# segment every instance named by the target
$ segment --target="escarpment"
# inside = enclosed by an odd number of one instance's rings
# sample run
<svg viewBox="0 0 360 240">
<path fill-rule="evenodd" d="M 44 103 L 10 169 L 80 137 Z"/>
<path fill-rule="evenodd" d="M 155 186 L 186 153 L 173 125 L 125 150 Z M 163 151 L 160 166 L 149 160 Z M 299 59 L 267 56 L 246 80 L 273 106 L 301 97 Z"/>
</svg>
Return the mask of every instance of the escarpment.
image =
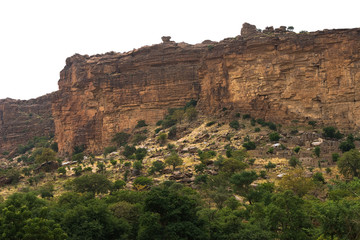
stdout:
<svg viewBox="0 0 360 240">
<path fill-rule="evenodd" d="M 19 100 L 9 99 L 9 98 L 0 100 L 0 154 L 6 152 L 10 153 L 16 149 L 17 145 L 24 144 L 29 140 L 36 136 L 46 136 L 54 133 L 54 122 L 52 117 L 51 106 L 54 95 L 54 93 L 48 94 L 38 98 L 29 100 Z"/>
<path fill-rule="evenodd" d="M 358 92 L 360 85 L 360 29 L 327 30 L 310 33 L 295 33 L 286 31 L 284 27 L 278 29 L 268 28 L 262 32 L 255 31 L 253 25 L 244 25 L 243 35 L 217 42 L 205 41 L 201 44 L 193 45 L 172 42 L 167 39 L 163 43 L 122 54 L 114 53 L 89 57 L 76 55 L 67 60 L 67 65 L 61 73 L 59 84 L 60 89 L 53 105 L 57 141 L 61 152 L 71 152 L 75 145 L 84 145 L 91 151 L 100 151 L 109 144 L 114 133 L 132 129 L 138 120 L 142 119 L 151 124 L 163 118 L 168 108 L 182 106 L 190 99 L 198 100 L 198 110 L 205 114 L 216 114 L 224 108 L 250 114 L 255 117 L 286 124 L 295 119 L 301 121 L 315 120 L 320 123 L 333 125 L 345 129 L 357 129 L 360 125 L 359 96 Z"/>
<path fill-rule="evenodd" d="M 116 132 L 131 131 L 140 119 L 152 124 L 163 118 L 169 108 L 184 106 L 189 100 L 194 99 L 198 101 L 197 109 L 203 114 L 215 116 L 225 108 L 233 111 L 250 114 L 254 117 L 285 124 L 295 120 L 305 123 L 310 120 L 348 130 L 357 130 L 360 126 L 360 106 L 359 102 L 360 78 L 360 29 L 343 29 L 296 33 L 289 31 L 284 27 L 276 28 L 269 27 L 262 31 L 257 30 L 255 26 L 244 23 L 241 36 L 226 39 L 220 42 L 205 41 L 195 45 L 170 41 L 170 37 L 163 37 L 163 43 L 145 47 L 126 53 L 108 53 L 101 55 L 89 56 L 75 55 L 67 59 L 65 68 L 61 71 L 58 90 L 52 101 L 52 114 L 55 126 L 55 139 L 58 143 L 61 155 L 71 153 L 74 146 L 84 145 L 89 152 L 99 152 L 111 144 L 111 139 Z M 10 137 L 2 131 L 2 136 Z"/>
<path fill-rule="evenodd" d="M 59 82 L 59 91 L 53 105 L 53 111 L 56 129 L 56 140 L 62 153 L 70 153 L 75 145 L 84 145 L 92 151 L 102 151 L 104 147 L 110 144 L 110 140 L 116 132 L 127 131 L 133 128 L 140 119 L 152 124 L 161 119 L 170 107 L 180 107 L 190 100 L 199 98 L 200 88 L 200 82 L 198 78 L 198 71 L 205 49 L 201 46 L 191 46 L 187 44 L 178 44 L 168 41 L 168 42 L 150 47 L 145 47 L 127 54 L 119 54 L 115 53 L 89 57 L 77 55 L 67 59 L 67 64 L 61 74 Z"/>
</svg>

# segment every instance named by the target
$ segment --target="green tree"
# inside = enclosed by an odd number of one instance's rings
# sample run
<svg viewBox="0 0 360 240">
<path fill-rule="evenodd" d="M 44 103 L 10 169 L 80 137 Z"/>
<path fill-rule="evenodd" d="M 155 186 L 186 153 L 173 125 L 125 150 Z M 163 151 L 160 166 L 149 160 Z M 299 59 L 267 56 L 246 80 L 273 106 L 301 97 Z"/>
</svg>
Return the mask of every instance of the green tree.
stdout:
<svg viewBox="0 0 360 240">
<path fill-rule="evenodd" d="M 190 122 L 196 119 L 197 115 L 197 112 L 194 106 L 192 106 L 188 108 L 185 111 L 185 115 L 188 121 L 190 121 Z"/>
<path fill-rule="evenodd" d="M 150 178 L 145 177 L 143 176 L 139 176 L 141 177 L 137 177 L 134 181 L 134 183 L 133 183 L 135 187 L 141 185 L 139 186 L 143 186 L 143 187 L 148 189 L 149 188 L 150 188 L 153 183 L 153 180 Z"/>
<path fill-rule="evenodd" d="M 105 147 L 104 151 L 103 152 L 103 153 L 106 159 L 106 156 L 110 153 L 115 152 L 117 150 L 116 146 L 108 146 L 110 147 Z"/>
<path fill-rule="evenodd" d="M 298 160 L 297 158 L 293 156 L 293 158 L 292 156 L 289 160 L 289 165 L 295 168 L 297 166 L 301 165 L 300 160 L 299 162 L 299 158 Z"/>
<path fill-rule="evenodd" d="M 117 144 L 118 147 L 123 146 L 127 144 L 129 137 L 130 139 L 130 134 L 124 132 L 120 132 L 115 134 L 111 141 Z"/>
<path fill-rule="evenodd" d="M 187 188 L 175 183 L 168 183 L 152 189 L 145 198 L 144 207 L 145 214 L 141 217 L 139 231 L 138 239 L 149 239 L 149 235 L 154 239 L 203 239 L 207 239 L 206 234 L 206 229 L 203 221 L 200 220 L 197 214 L 197 208 L 201 205 L 197 199 L 197 194 L 191 189 Z"/>
<path fill-rule="evenodd" d="M 312 126 L 314 129 L 317 123 L 316 121 L 309 121 L 308 124 Z"/>
<path fill-rule="evenodd" d="M 338 139 L 340 139 L 344 136 L 334 127 L 331 126 L 323 128 L 323 136 L 327 138 Z"/>
<path fill-rule="evenodd" d="M 351 149 L 350 151 L 344 153 L 342 157 L 338 160 L 337 165 L 339 169 L 340 173 L 342 173 L 344 176 L 353 178 L 354 177 L 359 177 L 360 175 L 360 153 L 359 151 L 355 149 Z"/>
<path fill-rule="evenodd" d="M 157 136 L 157 141 L 161 144 L 159 145 L 164 145 L 166 143 L 167 139 L 167 134 L 165 133 L 160 133 L 158 137 Z"/>
<path fill-rule="evenodd" d="M 56 159 L 56 154 L 52 149 L 48 148 L 44 148 L 43 147 L 42 152 L 40 155 L 36 156 L 36 162 L 41 163 L 55 161 Z"/>
<path fill-rule="evenodd" d="M 136 124 L 135 128 L 139 128 L 147 126 L 146 122 L 144 121 L 146 120 L 138 120 L 137 125 Z"/>
<path fill-rule="evenodd" d="M 76 178 L 72 181 L 72 185 L 74 186 L 74 190 L 77 192 L 81 192 L 81 193 L 85 192 L 89 192 L 93 194 L 106 193 L 111 189 L 112 184 L 104 175 L 100 174 L 88 174 L 80 177 Z"/>
<path fill-rule="evenodd" d="M 280 137 L 281 138 L 279 134 L 277 132 L 273 132 L 269 134 L 269 137 L 270 141 L 279 141 Z"/>
<path fill-rule="evenodd" d="M 277 194 L 273 196 L 271 204 L 267 207 L 266 212 L 266 218 L 268 223 L 271 230 L 278 234 L 278 239 L 311 239 L 309 235 L 310 229 L 312 228 L 309 215 L 308 215 L 306 210 L 304 201 L 300 198 L 295 195 L 290 191 L 285 191 L 285 192 Z"/>
<path fill-rule="evenodd" d="M 60 224 L 55 223 L 55 221 L 36 217 L 37 218 L 31 218 L 25 221 L 25 224 L 23 230 L 24 230 L 24 234 L 22 239 L 27 240 L 46 240 L 50 239 L 57 240 L 63 240 L 68 239 L 68 236 L 61 227 Z"/>
<path fill-rule="evenodd" d="M 321 150 L 319 146 L 316 146 L 314 149 L 314 153 L 318 158 L 320 155 Z"/>
<path fill-rule="evenodd" d="M 258 177 L 257 173 L 254 171 L 241 171 L 243 172 L 233 174 L 230 179 L 230 181 L 234 186 L 234 190 L 242 196 L 246 197 L 249 201 L 251 205 L 251 200 L 248 196 L 251 187 L 250 184 L 254 182 Z"/>
<path fill-rule="evenodd" d="M 158 160 L 153 162 L 152 161 L 152 165 L 149 171 L 151 175 L 152 174 L 153 174 L 157 172 L 161 173 L 162 171 L 165 167 L 165 163 L 162 161 Z"/>
<path fill-rule="evenodd" d="M 352 149 L 355 149 L 354 139 L 353 139 L 352 135 L 349 135 L 346 141 L 341 142 L 339 146 L 339 148 L 343 153 L 348 151 Z"/>
<path fill-rule="evenodd" d="M 178 154 L 174 153 L 173 152 L 170 156 L 165 159 L 165 164 L 169 166 L 172 166 L 173 167 L 173 171 L 174 171 L 176 167 L 181 165 L 183 164 L 183 160 L 180 158 Z"/>
<path fill-rule="evenodd" d="M 250 141 L 246 141 L 248 142 L 245 142 L 242 146 L 248 150 L 252 150 L 256 149 L 256 145 L 255 142 Z"/>
<path fill-rule="evenodd" d="M 234 120 L 230 122 L 229 125 L 230 127 L 236 130 L 238 130 L 240 128 L 240 124 L 239 124 L 238 120 Z"/>
</svg>

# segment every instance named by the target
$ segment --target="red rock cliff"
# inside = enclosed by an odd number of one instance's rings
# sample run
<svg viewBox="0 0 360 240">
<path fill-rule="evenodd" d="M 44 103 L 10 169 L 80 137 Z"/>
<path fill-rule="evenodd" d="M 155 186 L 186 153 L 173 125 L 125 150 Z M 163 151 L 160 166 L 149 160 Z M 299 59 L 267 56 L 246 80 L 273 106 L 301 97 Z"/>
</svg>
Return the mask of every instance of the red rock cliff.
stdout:
<svg viewBox="0 0 360 240">
<path fill-rule="evenodd" d="M 54 124 L 51 112 L 51 105 L 54 94 L 48 94 L 38 98 L 29 100 L 22 100 L 4 99 L 0 100 L 0 154 L 6 151 L 14 151 L 19 144 L 24 144 L 29 140 L 36 136 L 45 136 L 54 133 Z"/>
<path fill-rule="evenodd" d="M 138 120 L 145 119 L 147 123 L 154 123 L 163 118 L 168 108 L 182 106 L 191 99 L 198 99 L 200 90 L 200 83 L 198 77 L 198 71 L 200 64 L 200 60 L 204 55 L 204 48 L 199 46 L 192 46 L 185 44 L 177 44 L 173 42 L 168 42 L 150 47 L 145 47 L 127 54 L 108 54 L 89 57 L 77 55 L 67 59 L 65 68 L 61 73 L 59 84 L 59 91 L 53 105 L 53 111 L 56 129 L 56 138 L 61 153 L 70 153 L 75 145 L 85 145 L 88 150 L 98 152 L 103 150 L 104 146 L 108 146 L 115 132 L 126 131 L 134 127 Z"/>
<path fill-rule="evenodd" d="M 169 41 L 123 54 L 114 53 L 92 56 L 75 55 L 67 60 L 59 81 L 59 89 L 52 107 L 55 124 L 56 136 L 61 154 L 70 153 L 75 145 L 85 145 L 89 151 L 98 152 L 108 145 L 114 133 L 132 129 L 138 120 L 143 119 L 150 123 L 154 123 L 163 117 L 169 107 L 182 106 L 191 99 L 197 99 L 199 103 L 198 108 L 206 114 L 215 113 L 224 107 L 273 121 L 285 123 L 294 119 L 305 121 L 310 119 L 344 128 L 358 129 L 360 125 L 359 97 L 360 83 L 360 29 L 322 31 L 298 34 L 287 32 L 284 27 L 278 29 L 268 28 L 262 32 L 256 32 L 250 24 L 250 29 L 242 31 L 243 35 L 216 43 L 208 41 L 197 45 L 179 44 Z"/>
</svg>

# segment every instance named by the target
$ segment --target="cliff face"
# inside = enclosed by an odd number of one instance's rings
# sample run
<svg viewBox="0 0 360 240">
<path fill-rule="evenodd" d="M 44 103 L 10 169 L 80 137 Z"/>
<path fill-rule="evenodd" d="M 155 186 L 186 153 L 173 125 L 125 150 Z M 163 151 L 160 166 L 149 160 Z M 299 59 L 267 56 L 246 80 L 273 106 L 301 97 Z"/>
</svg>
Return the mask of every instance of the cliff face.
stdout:
<svg viewBox="0 0 360 240">
<path fill-rule="evenodd" d="M 168 42 L 163 44 L 143 48 L 127 54 L 108 54 L 90 57 L 77 55 L 67 59 L 66 65 L 60 76 L 59 85 L 59 91 L 53 105 L 53 111 L 56 129 L 56 138 L 61 153 L 70 153 L 74 146 L 84 144 L 88 150 L 98 152 L 103 150 L 104 146 L 108 146 L 114 133 L 122 131 L 127 131 L 135 126 L 138 120 L 145 119 L 147 123 L 154 123 L 162 118 L 169 107 L 180 107 L 192 99 L 198 99 L 200 90 L 200 82 L 198 78 L 198 71 L 204 49 L 197 46 Z"/>
<path fill-rule="evenodd" d="M 22 100 L 4 99 L 0 100 L 0 155 L 5 151 L 14 151 L 19 144 L 24 144 L 29 140 L 36 136 L 44 136 L 54 132 L 55 130 L 51 110 L 52 100 L 55 94 L 48 94 L 38 98 L 29 100 Z"/>
<path fill-rule="evenodd" d="M 164 43 L 122 54 L 112 53 L 88 57 L 77 55 L 67 59 L 66 65 L 61 74 L 58 91 L 52 107 L 56 132 L 56 138 L 61 154 L 70 153 L 74 146 L 84 144 L 89 151 L 98 152 L 108 145 L 115 132 L 131 130 L 138 120 L 142 119 L 151 124 L 163 118 L 168 108 L 182 106 L 191 99 L 199 100 L 198 109 L 205 114 L 215 114 L 224 107 L 244 113 L 249 113 L 255 117 L 280 123 L 285 123 L 295 119 L 302 121 L 313 120 L 345 129 L 358 129 L 360 125 L 359 97 L 360 79 L 360 29 L 322 31 L 297 34 L 288 31 L 283 27 L 278 29 L 268 28 L 260 34 L 253 25 L 246 25 L 241 36 L 216 43 L 207 41 L 197 45 L 178 44 L 165 39 Z"/>
<path fill-rule="evenodd" d="M 335 125 L 343 129 L 356 129 L 360 127 L 360 94 L 360 29 L 351 29 L 349 30 L 341 30 L 321 31 L 313 33 L 294 34 L 290 32 L 286 33 L 258 34 L 247 39 L 230 40 L 216 46 L 204 61 L 199 71 L 201 90 L 200 98 L 203 108 L 213 112 L 223 107 L 232 108 L 259 118 L 285 123 L 295 119 L 300 121 L 313 120 L 327 124 Z"/>
</svg>

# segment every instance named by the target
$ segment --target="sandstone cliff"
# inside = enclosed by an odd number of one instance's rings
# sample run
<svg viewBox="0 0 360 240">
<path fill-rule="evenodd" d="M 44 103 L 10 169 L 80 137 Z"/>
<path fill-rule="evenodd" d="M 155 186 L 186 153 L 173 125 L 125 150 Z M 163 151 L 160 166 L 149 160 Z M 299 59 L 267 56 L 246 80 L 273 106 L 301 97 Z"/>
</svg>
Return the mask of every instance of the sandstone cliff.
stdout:
<svg viewBox="0 0 360 240">
<path fill-rule="evenodd" d="M 19 144 L 24 144 L 29 140 L 36 136 L 45 136 L 54 133 L 54 124 L 51 111 L 51 105 L 54 94 L 48 94 L 38 98 L 29 100 L 22 100 L 4 99 L 0 100 L 0 155 L 5 151 L 14 151 Z"/>
<path fill-rule="evenodd" d="M 205 50 L 204 46 L 193 46 L 186 44 L 178 44 L 169 41 L 165 43 L 143 48 L 124 54 L 113 53 L 89 57 L 77 55 L 67 59 L 65 68 L 62 70 L 59 82 L 59 91 L 53 105 L 53 111 L 56 130 L 56 138 L 61 153 L 70 153 L 75 145 L 84 145 L 91 151 L 102 151 L 104 147 L 108 145 L 114 133 L 128 130 L 134 127 L 138 120 L 145 119 L 147 123 L 154 123 L 163 118 L 168 108 L 182 106 L 191 99 L 198 99 L 200 91 L 200 82 L 198 76 L 198 70 Z"/>
<path fill-rule="evenodd" d="M 254 117 L 285 124 L 295 119 L 304 122 L 314 120 L 327 125 L 334 125 L 342 129 L 357 130 L 360 126 L 359 96 L 360 80 L 360 29 L 349 29 L 327 30 L 309 33 L 305 32 L 297 34 L 286 30 L 286 27 L 275 28 L 269 27 L 262 31 L 257 30 L 254 25 L 244 24 L 240 36 L 226 39 L 220 42 L 205 41 L 200 44 L 193 45 L 172 42 L 169 37 L 163 37 L 163 43 L 145 47 L 126 53 L 110 53 L 92 56 L 82 56 L 77 54 L 67 59 L 65 68 L 60 72 L 59 89 L 56 93 L 33 100 L 21 101 L 6 99 L 0 101 L 0 151 L 8 150 L 20 143 L 24 143 L 35 135 L 43 135 L 53 130 L 53 116 L 55 127 L 55 136 L 61 154 L 71 153 L 74 146 L 85 145 L 88 151 L 99 152 L 109 145 L 113 134 L 120 131 L 130 131 L 141 118 L 152 124 L 163 118 L 168 108 L 182 106 L 191 99 L 198 100 L 198 110 L 205 114 L 213 115 L 225 108 L 238 112 L 249 113 Z"/>
<path fill-rule="evenodd" d="M 59 91 L 53 105 L 53 111 L 57 139 L 61 153 L 70 153 L 75 145 L 85 145 L 91 151 L 100 151 L 109 144 L 114 133 L 132 129 L 138 120 L 143 119 L 150 123 L 154 123 L 163 117 L 169 107 L 183 106 L 191 98 L 199 101 L 198 109 L 207 114 L 215 114 L 224 107 L 245 113 L 249 113 L 255 117 L 282 123 L 295 119 L 301 121 L 314 120 L 346 129 L 358 129 L 360 125 L 359 97 L 360 79 L 360 29 L 327 30 L 310 33 L 295 33 L 286 31 L 285 26 L 275 30 L 271 27 L 261 32 L 257 31 L 255 26 L 245 24 L 241 35 L 218 42 L 205 41 L 201 44 L 193 45 L 172 42 L 167 39 L 162 43 L 126 53 L 110 53 L 102 55 L 88 56 L 75 55 L 67 60 L 59 82 Z"/>
</svg>

